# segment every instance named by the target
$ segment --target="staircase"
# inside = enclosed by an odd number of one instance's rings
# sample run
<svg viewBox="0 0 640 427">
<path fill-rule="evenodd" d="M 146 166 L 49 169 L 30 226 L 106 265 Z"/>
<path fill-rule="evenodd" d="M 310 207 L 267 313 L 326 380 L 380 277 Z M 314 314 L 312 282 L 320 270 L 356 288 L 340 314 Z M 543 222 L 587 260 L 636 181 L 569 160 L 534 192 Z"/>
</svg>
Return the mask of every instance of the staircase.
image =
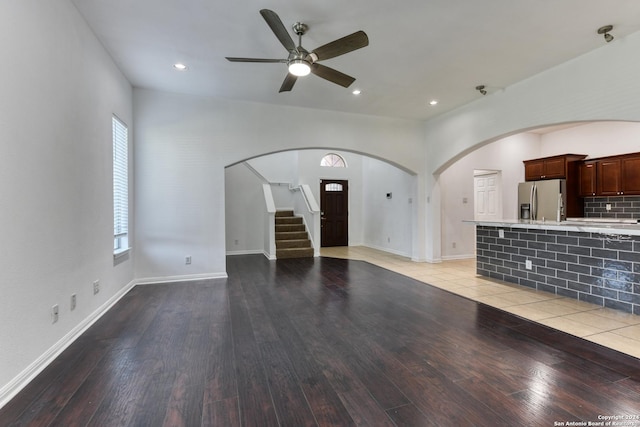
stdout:
<svg viewBox="0 0 640 427">
<path fill-rule="evenodd" d="M 276 259 L 314 257 L 314 250 L 309 239 L 302 217 L 294 216 L 293 210 L 278 210 L 275 215 L 275 232 L 276 254 Z"/>
</svg>

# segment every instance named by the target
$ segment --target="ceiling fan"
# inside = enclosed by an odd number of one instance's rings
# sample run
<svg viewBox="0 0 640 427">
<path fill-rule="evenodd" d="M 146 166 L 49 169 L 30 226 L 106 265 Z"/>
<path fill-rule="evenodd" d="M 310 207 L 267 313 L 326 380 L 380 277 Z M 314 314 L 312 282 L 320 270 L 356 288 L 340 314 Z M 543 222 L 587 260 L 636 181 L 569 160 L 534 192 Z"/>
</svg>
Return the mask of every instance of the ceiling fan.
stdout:
<svg viewBox="0 0 640 427">
<path fill-rule="evenodd" d="M 303 48 L 301 44 L 302 37 L 309 28 L 306 24 L 298 22 L 292 26 L 299 39 L 297 47 L 278 15 L 273 11 L 263 8 L 260 13 L 276 36 L 289 53 L 287 59 L 273 59 L 226 57 L 230 62 L 280 63 L 288 64 L 288 73 L 278 92 L 291 91 L 298 77 L 304 76 L 312 73 L 319 77 L 344 87 L 349 87 L 356 79 L 336 70 L 318 63 L 318 61 L 330 59 L 367 46 L 369 42 L 365 31 L 359 31 L 319 47 L 310 52 Z"/>
</svg>

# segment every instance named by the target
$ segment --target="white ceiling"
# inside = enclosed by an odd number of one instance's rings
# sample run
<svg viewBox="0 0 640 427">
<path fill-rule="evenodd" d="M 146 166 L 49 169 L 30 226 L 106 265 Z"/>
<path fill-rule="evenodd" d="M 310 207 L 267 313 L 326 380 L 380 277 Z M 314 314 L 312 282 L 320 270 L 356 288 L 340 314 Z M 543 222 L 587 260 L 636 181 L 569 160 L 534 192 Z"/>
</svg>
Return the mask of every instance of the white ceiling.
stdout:
<svg viewBox="0 0 640 427">
<path fill-rule="evenodd" d="M 602 25 L 613 24 L 614 43 L 624 42 L 624 36 L 640 30 L 640 1 L 636 0 L 349 0 L 299 1 L 143 0 L 72 0 L 133 86 L 165 91 L 292 106 L 413 119 L 427 119 L 482 97 L 474 88 L 481 83 L 487 86 L 488 96 L 528 77 L 590 51 L 608 46 L 596 31 Z M 321 63 L 357 78 L 355 84 L 346 89 L 312 75 L 298 79 L 292 92 L 277 93 L 286 73 L 285 64 L 230 63 L 224 56 L 271 58 L 286 58 L 287 53 L 258 12 L 264 8 L 274 10 L 288 28 L 298 20 L 310 26 L 302 45 L 310 50 L 358 30 L 364 30 L 369 36 L 370 46 Z M 176 71 L 171 65 L 184 62 L 190 68 L 183 72 Z M 355 87 L 363 91 L 358 97 L 350 93 Z M 428 104 L 431 98 L 440 101 L 434 108 Z"/>
</svg>

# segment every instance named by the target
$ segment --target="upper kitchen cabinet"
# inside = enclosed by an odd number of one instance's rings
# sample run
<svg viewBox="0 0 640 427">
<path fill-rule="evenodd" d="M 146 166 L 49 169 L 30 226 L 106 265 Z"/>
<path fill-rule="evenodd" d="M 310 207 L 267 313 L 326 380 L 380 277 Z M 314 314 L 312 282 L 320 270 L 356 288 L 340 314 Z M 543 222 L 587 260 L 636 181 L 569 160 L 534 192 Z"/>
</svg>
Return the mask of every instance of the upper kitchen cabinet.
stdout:
<svg viewBox="0 0 640 427">
<path fill-rule="evenodd" d="M 584 159 L 587 155 L 570 154 L 562 155 L 524 161 L 525 171 L 525 181 L 531 181 L 549 179 L 564 179 L 575 174 L 576 170 L 575 162 Z"/>
<path fill-rule="evenodd" d="M 625 156 L 621 158 L 622 188 L 623 193 L 636 195 L 640 194 L 640 153 L 636 153 Z"/>
<path fill-rule="evenodd" d="M 621 162 L 619 158 L 600 159 L 597 163 L 597 195 L 606 196 L 622 195 L 621 174 Z"/>
<path fill-rule="evenodd" d="M 591 196 L 595 196 L 597 191 L 596 176 L 597 162 L 585 162 L 578 165 L 578 191 L 580 196 L 585 197 Z"/>
<path fill-rule="evenodd" d="M 580 196 L 610 196 L 633 195 L 640 195 L 640 153 L 629 154 L 593 159 L 583 162 L 579 166 L 579 190 Z M 595 192 L 593 192 L 594 183 L 595 181 Z"/>
</svg>

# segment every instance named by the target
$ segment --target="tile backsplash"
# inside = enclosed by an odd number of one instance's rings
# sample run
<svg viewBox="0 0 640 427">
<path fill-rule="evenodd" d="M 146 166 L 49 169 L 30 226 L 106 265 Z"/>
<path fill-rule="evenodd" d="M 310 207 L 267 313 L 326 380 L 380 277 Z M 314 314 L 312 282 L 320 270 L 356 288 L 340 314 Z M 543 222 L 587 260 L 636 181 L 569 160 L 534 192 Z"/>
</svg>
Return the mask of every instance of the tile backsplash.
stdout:
<svg viewBox="0 0 640 427">
<path fill-rule="evenodd" d="M 611 196 L 607 197 L 584 197 L 584 217 L 589 218 L 604 218 L 627 219 L 640 219 L 640 196 Z M 607 210 L 607 204 L 611 204 L 611 209 Z"/>
</svg>

